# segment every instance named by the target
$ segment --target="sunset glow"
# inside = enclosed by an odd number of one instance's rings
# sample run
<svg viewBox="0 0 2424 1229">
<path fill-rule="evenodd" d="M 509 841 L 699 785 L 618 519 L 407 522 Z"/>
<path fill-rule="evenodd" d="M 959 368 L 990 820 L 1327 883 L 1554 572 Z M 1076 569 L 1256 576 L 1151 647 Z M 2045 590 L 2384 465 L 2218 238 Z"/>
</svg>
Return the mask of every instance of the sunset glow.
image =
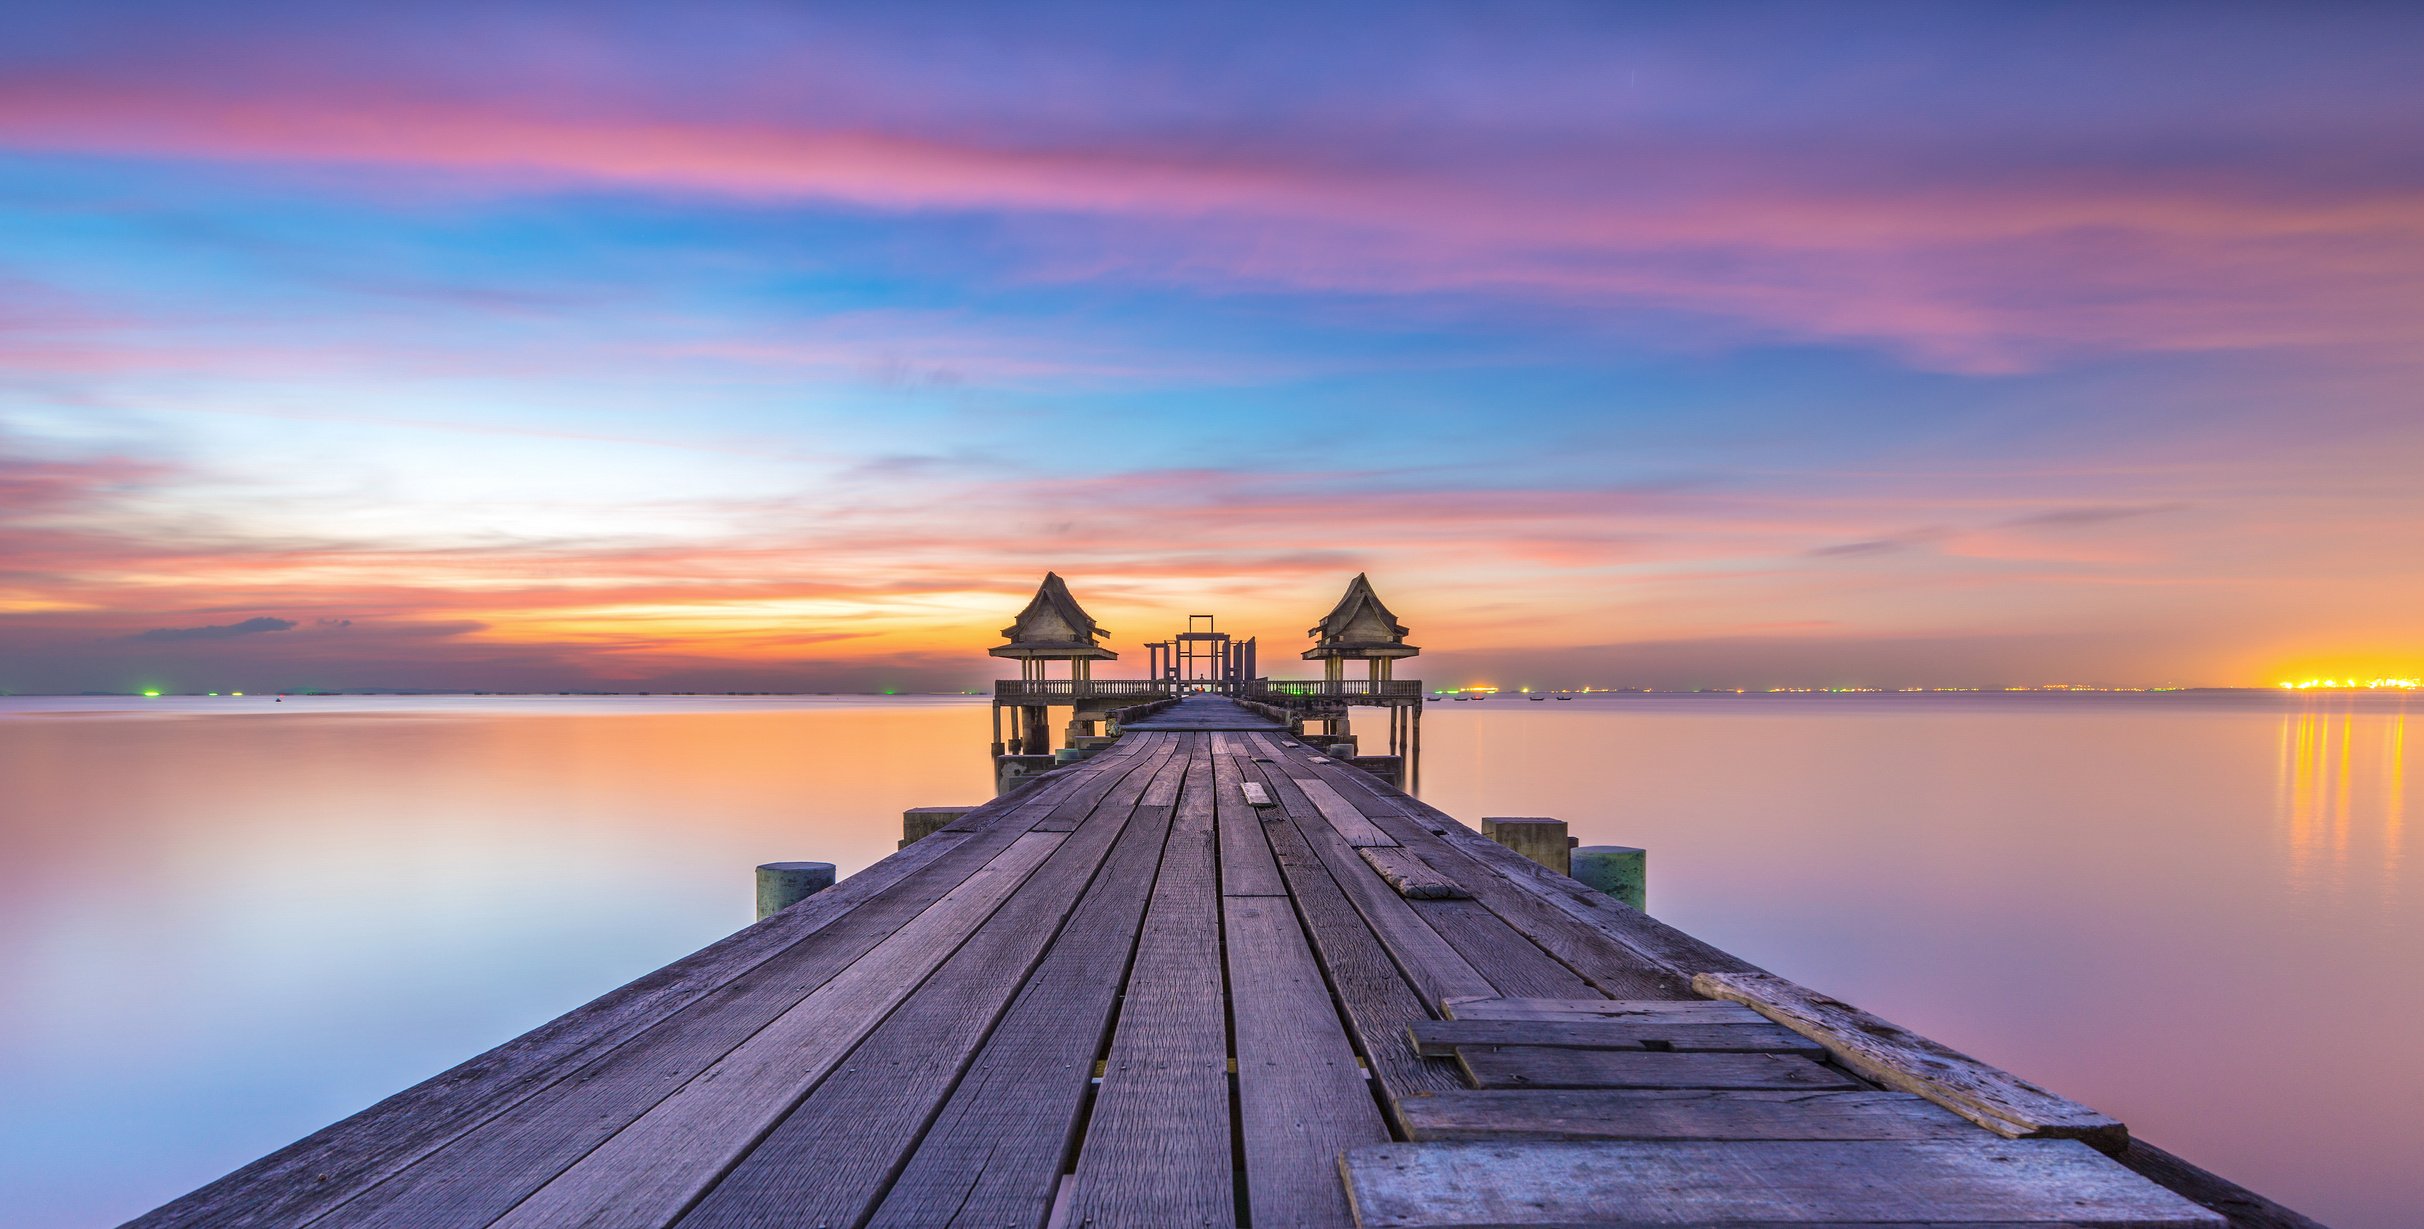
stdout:
<svg viewBox="0 0 2424 1229">
<path fill-rule="evenodd" d="M 1215 611 L 1281 662 L 1348 575 L 1368 570 L 1426 647 L 1425 675 L 1532 687 L 1787 688 L 2375 684 L 2424 676 L 2423 200 L 2416 14 L 2386 5 L 2315 23 L 2288 9 L 1959 5 L 1849 15 L 1785 6 L 1690 17 L 1664 7 L 1400 8 L 1134 18 L 1099 8 L 346 8 L 33 5 L 0 54 L 0 691 L 308 689 L 966 689 L 992 674 L 981 649 L 1049 567 L 1065 575 L 1129 656 L 1193 612 Z"/>
</svg>

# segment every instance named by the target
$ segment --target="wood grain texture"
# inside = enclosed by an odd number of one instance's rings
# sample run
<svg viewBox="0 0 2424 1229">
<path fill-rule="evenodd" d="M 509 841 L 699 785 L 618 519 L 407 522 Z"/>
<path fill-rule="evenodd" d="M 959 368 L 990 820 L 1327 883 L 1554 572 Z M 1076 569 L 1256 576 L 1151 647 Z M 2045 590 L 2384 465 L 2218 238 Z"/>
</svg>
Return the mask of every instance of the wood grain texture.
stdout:
<svg viewBox="0 0 2424 1229">
<path fill-rule="evenodd" d="M 1351 1218 L 1334 1160 L 1347 1148 L 1388 1141 L 1389 1133 L 1320 969 L 1286 897 L 1226 896 L 1222 905 L 1235 1040 L 1240 1128 L 1251 1222 L 1259 1229 L 1350 1225 Z"/>
<path fill-rule="evenodd" d="M 1528 1046 L 1468 1047 L 1458 1047 L 1455 1061 L 1475 1088 L 1717 1088 L 1799 1090 L 1860 1089 L 1865 1085 L 1837 1070 L 1799 1056 L 1756 1053 L 1668 1053 L 1648 1051 L 1579 1050 Z"/>
<path fill-rule="evenodd" d="M 1462 1090 L 1409 1099 L 1401 1106 L 1407 1138 L 1423 1142 L 1478 1139 L 1691 1139 L 1750 1140 L 1986 1139 L 1978 1126 L 1912 1094 L 1868 1090 L 1844 1091 L 1592 1089 L 1588 1090 Z"/>
<path fill-rule="evenodd" d="M 1050 802 L 1071 786 L 1065 782 L 1018 799 L 1000 799 L 977 809 L 955 829 L 884 859 L 807 901 L 620 987 L 577 1009 L 217 1180 L 132 1222 L 148 1229 L 174 1229 L 189 1225 L 281 1227 L 307 1223 L 569 1076 L 914 875 L 958 881 L 966 871 L 927 871 L 964 842 L 988 835 L 994 850 L 1035 818 L 1032 801 Z M 981 850 L 957 855 L 955 860 L 991 856 Z"/>
<path fill-rule="evenodd" d="M 1741 1004 L 1704 999 L 1658 1000 L 1562 999 L 1494 996 L 1449 999 L 1444 1005 L 1446 1017 L 1461 1020 L 1528 1020 L 1573 1022 L 1626 1020 L 1705 1024 L 1750 1024 L 1771 1023 L 1767 1018 Z"/>
<path fill-rule="evenodd" d="M 2232 1229 L 2326 1229 L 2321 1223 L 2133 1136 L 2127 1148 L 2114 1158 L 2118 1163 L 2187 1199 L 2224 1217 Z"/>
<path fill-rule="evenodd" d="M 1446 876 L 1459 883 L 1515 929 L 1605 993 L 1616 998 L 1689 998 L 1689 973 L 1705 968 L 1752 968 L 1564 876 L 1555 874 L 1362 772 L 1342 767 L 1310 770 L 1291 766 L 1291 771 L 1314 771 L 1358 805 L 1371 821 Z M 1699 962 L 1681 966 L 1666 956 L 1686 953 Z M 1605 907 L 1577 896 L 1600 896 Z"/>
<path fill-rule="evenodd" d="M 516 1103 L 339 1205 L 329 1223 L 363 1226 L 481 1224 L 500 1214 L 850 967 L 1020 838 L 1018 828 L 1048 812 L 1052 800 L 1039 795 L 992 830 L 942 852 L 917 874 L 862 904 L 577 1071 Z M 836 886 L 784 914 L 817 907 L 843 888 Z M 919 843 L 920 849 L 952 838 L 939 834 Z"/>
<path fill-rule="evenodd" d="M 508 1227 L 660 1227 L 699 1194 L 789 1109 L 1016 890 L 1066 840 L 1066 834 L 1031 832 L 823 986 L 596 1147 L 493 1223 Z"/>
<path fill-rule="evenodd" d="M 758 1225 L 772 1222 L 856 1224 L 872 1207 L 1037 961 L 1086 903 L 1125 890 L 1141 900 L 1149 872 L 1122 884 L 1119 874 L 1140 872 L 1159 856 L 1165 826 L 1132 820 L 1156 762 L 1151 757 L 1135 765 L 1066 842 L 922 985 L 854 1049 L 841 1065 L 716 1183 L 679 1221 L 685 1227 Z"/>
<path fill-rule="evenodd" d="M 1595 990 L 1577 974 L 1517 932 L 1479 902 L 1469 899 L 1416 901 L 1415 911 L 1498 991 L 1509 996 L 1570 997 L 1591 995 Z"/>
<path fill-rule="evenodd" d="M 1073 1224 L 1198 1226 L 1234 1224 L 1236 1212 L 1228 1089 L 1226 999 L 1221 946 L 1212 768 L 1208 745 L 1191 756 L 1173 824 L 1143 925 L 1069 1193 L 1069 1217 Z"/>
<path fill-rule="evenodd" d="M 1811 1058 L 1824 1058 L 1824 1049 L 1801 1035 L 1763 1018 L 1750 1023 L 1697 1024 L 1635 1019 L 1563 1021 L 1457 1019 L 1419 1022 L 1410 1027 L 1417 1051 L 1427 1057 L 1451 1057 L 1459 1046 L 1529 1045 L 1579 1049 L 1660 1050 L 1683 1052 L 1762 1052 L 1795 1054 Z"/>
<path fill-rule="evenodd" d="M 1708 973 L 1694 979 L 1695 989 L 1712 998 L 1739 1002 L 1825 1046 L 1841 1064 L 1889 1087 L 1922 1095 L 2005 1136 L 2081 1139 L 2111 1153 L 2127 1147 L 2127 1128 L 2117 1120 L 1847 1004 L 1773 975 Z"/>
<path fill-rule="evenodd" d="M 980 1229 L 1043 1224 L 1075 1141 L 1079 1117 L 1159 866 L 1186 760 L 1181 756 L 1161 765 L 1130 824 L 1141 845 L 1132 852 L 1125 842 L 1105 876 L 1119 891 L 1092 891 L 960 1081 L 868 1223 L 885 1229 L 929 1229 L 938 1225 Z"/>
<path fill-rule="evenodd" d="M 1414 1021 L 1432 1018 L 1425 1001 L 1301 835 L 1304 824 L 1287 822 L 1270 824 L 1266 830 L 1294 902 L 1349 1025 L 1352 1036 L 1384 1098 L 1393 1105 L 1410 1096 L 1459 1088 L 1462 1082 L 1448 1065 L 1424 1060 L 1415 1054 L 1405 1028 Z"/>
<path fill-rule="evenodd" d="M 1470 893 L 1460 885 L 1439 873 L 1405 849 L 1397 847 L 1365 846 L 1356 851 L 1398 894 L 1409 899 L 1440 900 L 1469 898 Z"/>
<path fill-rule="evenodd" d="M 1374 823 L 1327 781 L 1316 774 L 1291 776 L 1292 781 L 1349 846 L 1395 846 L 1396 841 Z"/>
<path fill-rule="evenodd" d="M 1467 997 L 1494 993 L 1497 989 L 1358 856 L 1333 823 L 1322 818 L 1292 779 L 1282 776 L 1267 776 L 1276 796 L 1281 797 L 1288 824 L 1320 861 L 1423 998 L 1427 1008 L 1447 997 Z"/>
<path fill-rule="evenodd" d="M 1238 754 L 1217 754 L 1212 757 L 1222 893 L 1229 896 L 1286 896 L 1286 890 L 1263 830 L 1265 813 L 1255 808 L 1272 804 L 1267 791 L 1259 781 L 1246 779 Z M 1258 794 L 1263 801 L 1253 802 Z"/>
<path fill-rule="evenodd" d="M 1389 1144 L 1350 1152 L 1343 1165 L 1360 1225 L 1368 1229 L 1425 1229 L 1438 1226 L 1832 1225 L 1899 1223 L 2103 1224 L 2181 1229 L 2220 1227 L 2222 1219 L 2130 1173 L 2075 1141 L 1986 1139 L 1975 1141 L 1721 1141 Z"/>
</svg>

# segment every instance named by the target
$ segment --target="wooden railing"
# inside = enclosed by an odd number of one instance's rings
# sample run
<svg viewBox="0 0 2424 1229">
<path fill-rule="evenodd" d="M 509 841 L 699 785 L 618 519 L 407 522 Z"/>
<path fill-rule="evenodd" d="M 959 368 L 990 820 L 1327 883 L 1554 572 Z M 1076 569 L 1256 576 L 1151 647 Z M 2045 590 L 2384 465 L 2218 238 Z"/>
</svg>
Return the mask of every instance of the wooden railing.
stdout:
<svg viewBox="0 0 2424 1229">
<path fill-rule="evenodd" d="M 1129 699 L 1141 701 L 1201 690 L 1219 691 L 1217 684 L 1144 679 L 1043 680 L 997 680 L 995 694 L 997 703 L 1067 704 L 1072 702 Z M 1418 698 L 1424 693 L 1419 680 L 1303 680 L 1257 679 L 1244 684 L 1237 694 L 1240 698 L 1293 699 Z"/>
<path fill-rule="evenodd" d="M 1250 696 L 1261 694 L 1285 696 L 1320 697 L 1417 697 L 1423 693 L 1420 680 L 1288 680 L 1265 679 L 1256 681 L 1245 693 Z"/>
<path fill-rule="evenodd" d="M 1176 694 L 1176 684 L 1165 681 L 1146 679 L 1126 679 L 1078 680 L 1058 679 L 1054 680 L 998 680 L 996 684 L 996 701 L 1005 703 L 1024 701 L 1065 703 L 1076 699 L 1150 699 Z"/>
</svg>

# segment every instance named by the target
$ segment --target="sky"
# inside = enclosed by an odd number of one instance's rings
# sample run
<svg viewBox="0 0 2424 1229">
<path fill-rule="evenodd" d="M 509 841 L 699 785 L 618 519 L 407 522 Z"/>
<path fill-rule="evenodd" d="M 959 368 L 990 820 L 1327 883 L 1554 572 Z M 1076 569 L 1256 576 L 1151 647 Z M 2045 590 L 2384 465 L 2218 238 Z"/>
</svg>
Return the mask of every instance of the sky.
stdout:
<svg viewBox="0 0 2424 1229">
<path fill-rule="evenodd" d="M 304 689 L 962 689 L 1005 672 L 981 652 L 1053 568 L 1141 670 L 1142 646 L 1207 610 L 1285 664 L 1352 574 L 1365 570 L 1426 652 L 1399 672 L 1441 685 L 1751 686 L 2266 685 L 2295 676 L 2424 674 L 2424 137 L 2423 10 L 2401 5 L 653 5 L 16 4 L 0 52 L 0 691 Z"/>
</svg>

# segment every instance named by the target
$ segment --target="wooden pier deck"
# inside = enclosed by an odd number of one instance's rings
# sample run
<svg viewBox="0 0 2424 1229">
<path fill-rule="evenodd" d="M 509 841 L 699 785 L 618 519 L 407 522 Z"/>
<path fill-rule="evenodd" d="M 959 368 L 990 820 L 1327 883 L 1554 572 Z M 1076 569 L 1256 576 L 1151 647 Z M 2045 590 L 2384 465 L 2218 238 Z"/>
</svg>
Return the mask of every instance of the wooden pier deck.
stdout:
<svg viewBox="0 0 2424 1229">
<path fill-rule="evenodd" d="M 1131 727 L 1109 748 L 977 810 L 825 892 L 139 1219 L 146 1226 L 1228 1226 L 2059 1224 L 2140 1226 L 2308 1223 L 2129 1139 L 2117 1123 L 1798 988 L 1528 861 L 1227 700 L 1196 696 Z"/>
</svg>

